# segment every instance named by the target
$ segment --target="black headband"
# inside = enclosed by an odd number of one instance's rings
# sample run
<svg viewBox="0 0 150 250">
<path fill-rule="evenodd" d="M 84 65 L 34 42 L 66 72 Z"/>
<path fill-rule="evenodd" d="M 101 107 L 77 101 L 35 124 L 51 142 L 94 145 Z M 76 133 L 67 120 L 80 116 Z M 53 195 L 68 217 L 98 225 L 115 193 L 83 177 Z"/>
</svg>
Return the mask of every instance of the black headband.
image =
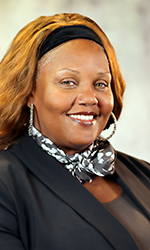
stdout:
<svg viewBox="0 0 150 250">
<path fill-rule="evenodd" d="M 103 49 L 107 57 L 108 58 L 107 54 L 103 45 L 100 39 L 96 33 L 91 29 L 86 26 L 82 25 L 72 25 L 70 26 L 65 26 L 58 28 L 51 32 L 38 48 L 38 60 L 40 60 L 44 54 L 61 44 L 70 40 L 79 39 L 86 39 L 91 40 L 95 42 L 100 45 Z"/>
</svg>

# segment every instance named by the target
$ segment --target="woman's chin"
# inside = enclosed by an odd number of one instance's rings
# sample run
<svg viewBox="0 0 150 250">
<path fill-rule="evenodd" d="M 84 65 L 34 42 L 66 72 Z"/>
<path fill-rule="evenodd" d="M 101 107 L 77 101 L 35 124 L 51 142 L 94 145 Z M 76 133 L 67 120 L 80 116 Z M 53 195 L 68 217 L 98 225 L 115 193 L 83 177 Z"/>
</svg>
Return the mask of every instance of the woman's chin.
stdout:
<svg viewBox="0 0 150 250">
<path fill-rule="evenodd" d="M 91 144 L 93 143 L 93 142 L 96 138 L 93 139 L 84 141 L 79 141 L 75 143 L 76 142 L 70 143 L 70 147 L 63 149 L 65 153 L 67 153 L 69 155 L 82 152 L 84 150 Z"/>
</svg>

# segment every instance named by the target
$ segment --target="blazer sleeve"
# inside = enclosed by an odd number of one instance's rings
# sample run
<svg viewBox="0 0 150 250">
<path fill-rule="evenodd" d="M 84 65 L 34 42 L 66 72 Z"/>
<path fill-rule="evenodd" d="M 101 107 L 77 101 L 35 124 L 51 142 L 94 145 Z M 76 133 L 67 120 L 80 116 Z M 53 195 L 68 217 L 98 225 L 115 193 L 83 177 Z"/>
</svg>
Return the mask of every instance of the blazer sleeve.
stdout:
<svg viewBox="0 0 150 250">
<path fill-rule="evenodd" d="M 11 161 L 8 160 L 10 156 L 6 155 L 5 156 L 6 152 L 2 153 L 1 151 L 0 154 L 0 249 L 3 250 L 23 250 L 28 249 L 23 246 L 23 244 L 21 240 L 20 240 L 18 220 L 18 215 L 16 206 L 14 202 L 14 199 L 13 194 L 11 191 L 11 182 L 9 178 L 10 175 L 14 180 L 12 173 L 11 165 Z M 9 166 L 10 167 L 10 171 L 8 171 Z M 4 153 L 4 157 L 3 156 Z"/>
<path fill-rule="evenodd" d="M 0 180 L 0 249 L 5 250 L 25 250 L 25 249 L 21 241 L 19 236 L 18 223 L 16 210 L 11 197 L 4 183 Z"/>
</svg>

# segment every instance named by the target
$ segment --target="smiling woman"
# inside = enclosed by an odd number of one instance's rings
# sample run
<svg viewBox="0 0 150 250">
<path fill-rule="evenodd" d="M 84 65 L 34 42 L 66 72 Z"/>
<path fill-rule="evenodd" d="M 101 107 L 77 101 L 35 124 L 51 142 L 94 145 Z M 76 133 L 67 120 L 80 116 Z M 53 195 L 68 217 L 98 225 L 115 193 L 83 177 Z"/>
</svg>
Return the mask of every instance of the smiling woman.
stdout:
<svg viewBox="0 0 150 250">
<path fill-rule="evenodd" d="M 107 37 L 101 29 L 93 20 L 78 14 L 61 14 L 48 17 L 40 17 L 27 25 L 16 36 L 0 65 L 0 165 L 0 249 L 25 250 L 73 249 L 114 250 L 138 249 L 147 250 L 149 245 L 149 191 L 149 164 L 116 151 L 108 141 L 99 135 L 114 122 L 114 132 L 116 128 L 116 121 L 119 117 L 122 109 L 122 101 L 125 85 L 117 61 L 114 50 Z"/>
<path fill-rule="evenodd" d="M 30 108 L 31 103 L 34 103 L 35 114 L 34 115 L 34 125 L 44 135 L 49 138 L 60 148 L 69 155 L 83 150 L 93 142 L 98 137 L 105 127 L 108 121 L 110 114 L 113 109 L 113 96 L 111 88 L 111 76 L 107 59 L 103 49 L 97 44 L 95 42 L 83 39 L 77 39 L 75 40 L 69 41 L 62 45 L 59 45 L 60 47 L 59 52 L 56 53 L 54 59 L 42 67 L 38 68 L 38 77 L 36 84 L 28 101 L 28 105 Z M 51 51 L 47 53 L 47 57 L 51 55 Z"/>
</svg>

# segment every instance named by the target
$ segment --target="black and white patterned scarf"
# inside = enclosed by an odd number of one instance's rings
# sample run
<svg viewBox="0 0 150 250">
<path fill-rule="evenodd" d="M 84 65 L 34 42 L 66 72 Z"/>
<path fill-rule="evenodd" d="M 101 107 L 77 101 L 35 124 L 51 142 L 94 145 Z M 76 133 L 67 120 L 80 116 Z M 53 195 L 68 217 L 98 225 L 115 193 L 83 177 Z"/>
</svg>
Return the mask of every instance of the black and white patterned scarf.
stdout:
<svg viewBox="0 0 150 250">
<path fill-rule="evenodd" d="M 104 177 L 104 176 L 113 174 L 115 170 L 115 152 L 113 148 L 110 143 L 106 140 L 102 138 L 98 138 L 84 151 L 80 153 L 76 153 L 72 155 L 67 155 L 64 151 L 60 149 L 49 139 L 44 136 L 34 127 L 33 128 L 33 138 L 41 148 L 65 166 L 66 169 L 76 178 L 82 183 L 87 182 L 85 181 L 91 182 L 92 180 L 92 176 L 96 175 Z"/>
</svg>

